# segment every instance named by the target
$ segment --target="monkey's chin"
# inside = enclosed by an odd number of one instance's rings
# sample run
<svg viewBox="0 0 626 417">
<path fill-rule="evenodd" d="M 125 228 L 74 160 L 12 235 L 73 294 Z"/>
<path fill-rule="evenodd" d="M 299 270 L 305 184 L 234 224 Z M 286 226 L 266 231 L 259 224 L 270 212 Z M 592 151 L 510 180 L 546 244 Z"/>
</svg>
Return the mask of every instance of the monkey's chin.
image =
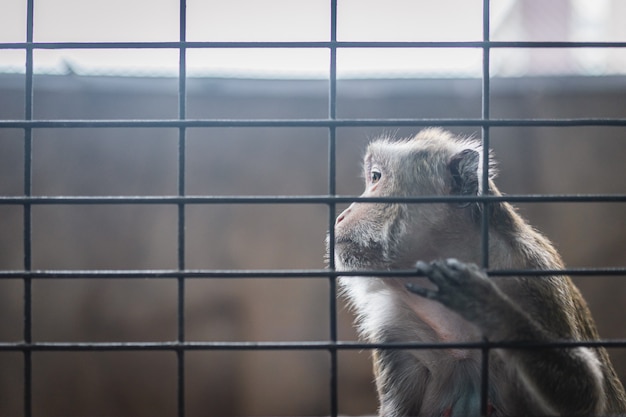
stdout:
<svg viewBox="0 0 626 417">
<path fill-rule="evenodd" d="M 348 272 L 349 271 L 367 271 L 374 270 L 377 269 L 367 262 L 363 262 L 363 260 L 357 258 L 351 257 L 342 256 L 339 254 L 335 254 L 335 270 Z"/>
<path fill-rule="evenodd" d="M 342 256 L 342 252 L 338 249 L 336 244 L 335 248 L 334 261 L 335 266 L 335 270 L 340 271 L 349 271 L 350 269 L 347 264 L 344 256 Z"/>
<path fill-rule="evenodd" d="M 352 271 L 361 269 L 365 269 L 360 266 L 360 262 L 352 258 L 347 257 L 342 255 L 342 253 L 336 251 L 335 256 L 335 271 Z"/>
</svg>

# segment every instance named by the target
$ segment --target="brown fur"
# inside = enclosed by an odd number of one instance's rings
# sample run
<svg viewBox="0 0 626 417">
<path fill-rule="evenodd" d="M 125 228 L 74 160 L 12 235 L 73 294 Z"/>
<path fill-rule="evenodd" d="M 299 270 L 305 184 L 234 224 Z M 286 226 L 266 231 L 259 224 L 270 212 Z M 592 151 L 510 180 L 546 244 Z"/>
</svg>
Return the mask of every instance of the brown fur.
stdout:
<svg viewBox="0 0 626 417">
<path fill-rule="evenodd" d="M 340 282 L 345 294 L 357 313 L 360 332 L 365 339 L 374 342 L 424 341 L 429 342 L 504 341 L 537 342 L 559 340 L 596 340 L 598 335 L 585 301 L 567 276 L 489 278 L 475 265 L 481 258 L 481 204 L 420 204 L 354 203 L 338 217 L 335 229 L 336 245 L 335 261 L 339 270 L 407 269 L 418 263 L 418 271 L 425 276 L 408 279 L 365 277 L 343 277 Z M 626 413 L 626 396 L 604 349 L 575 348 L 562 349 L 497 349 L 491 353 L 489 365 L 489 397 L 492 416 L 569 415 L 610 415 Z M 409 351 L 380 349 L 373 354 L 381 415 L 392 417 L 414 415 L 477 416 L 480 411 L 480 351 L 458 349 L 414 350 Z M 370 144 L 365 160 L 366 196 L 481 195 L 481 151 L 477 143 L 457 138 L 439 129 L 427 129 L 411 139 L 396 141 L 382 138 Z M 563 264 L 557 252 L 547 239 L 526 223 L 508 203 L 491 203 L 489 207 L 489 260 L 493 269 L 561 269 Z M 500 195 L 491 179 L 489 193 Z"/>
</svg>

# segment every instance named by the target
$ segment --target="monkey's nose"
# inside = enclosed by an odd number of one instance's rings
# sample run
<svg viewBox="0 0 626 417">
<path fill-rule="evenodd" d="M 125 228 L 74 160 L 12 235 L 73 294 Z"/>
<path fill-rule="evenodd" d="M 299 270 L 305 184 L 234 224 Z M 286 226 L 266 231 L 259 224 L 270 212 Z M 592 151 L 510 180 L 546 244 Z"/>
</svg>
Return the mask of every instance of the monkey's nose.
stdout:
<svg viewBox="0 0 626 417">
<path fill-rule="evenodd" d="M 350 213 L 351 209 L 351 207 L 349 207 L 346 209 L 341 213 L 339 215 L 336 219 L 335 226 L 337 225 L 344 220 L 346 216 Z"/>
</svg>

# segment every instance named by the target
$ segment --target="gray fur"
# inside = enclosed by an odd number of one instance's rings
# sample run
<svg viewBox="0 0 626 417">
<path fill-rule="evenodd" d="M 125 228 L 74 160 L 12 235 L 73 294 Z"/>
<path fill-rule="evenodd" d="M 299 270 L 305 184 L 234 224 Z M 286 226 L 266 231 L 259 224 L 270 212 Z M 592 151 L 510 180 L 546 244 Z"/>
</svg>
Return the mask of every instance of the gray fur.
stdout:
<svg viewBox="0 0 626 417">
<path fill-rule="evenodd" d="M 340 279 L 342 290 L 355 312 L 362 338 L 374 342 L 431 342 L 504 341 L 590 340 L 599 338 L 594 323 L 582 297 L 569 279 L 563 276 L 490 278 L 475 265 L 481 258 L 479 204 L 376 204 L 354 203 L 338 217 L 335 228 L 335 262 L 338 270 L 412 269 L 418 260 L 416 278 L 345 277 Z M 604 349 L 576 348 L 568 349 L 498 349 L 491 352 L 489 365 L 491 416 L 578 415 L 584 416 L 626 413 L 626 396 Z M 373 352 L 381 415 L 388 417 L 413 416 L 477 416 L 480 412 L 480 351 L 453 349 L 417 350 L 409 351 L 381 350 Z M 371 142 L 365 158 L 366 196 L 481 195 L 482 150 L 476 141 L 457 138 L 441 129 L 426 129 L 413 138 L 394 141 L 386 138 Z M 490 207 L 489 256 L 492 269 L 558 269 L 563 267 L 560 257 L 548 240 L 530 226 L 506 203 L 492 203 Z M 489 179 L 489 194 L 500 195 L 495 184 Z"/>
</svg>

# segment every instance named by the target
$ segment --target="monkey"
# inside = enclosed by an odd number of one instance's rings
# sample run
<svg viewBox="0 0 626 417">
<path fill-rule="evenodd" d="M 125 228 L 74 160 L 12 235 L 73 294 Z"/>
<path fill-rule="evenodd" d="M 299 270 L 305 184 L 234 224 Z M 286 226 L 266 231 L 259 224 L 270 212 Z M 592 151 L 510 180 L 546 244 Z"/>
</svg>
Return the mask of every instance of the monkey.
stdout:
<svg viewBox="0 0 626 417">
<path fill-rule="evenodd" d="M 563 341 L 592 341 L 600 338 L 583 296 L 568 276 L 490 276 L 476 265 L 481 263 L 481 226 L 484 211 L 488 228 L 488 256 L 490 268 L 500 270 L 561 270 L 565 265 L 551 242 L 522 218 L 511 204 L 500 200 L 490 201 L 487 209 L 481 202 L 458 199 L 439 203 L 354 202 L 336 218 L 334 234 L 334 258 L 336 271 L 372 271 L 415 270 L 415 277 L 338 276 L 339 289 L 356 315 L 356 326 L 361 338 L 375 344 L 408 342 L 445 343 L 483 342 L 544 343 Z M 483 404 L 481 386 L 481 350 L 452 348 L 432 349 L 374 349 L 372 354 L 380 417 L 414 416 L 588 416 L 626 414 L 626 394 L 604 348 L 582 346 L 515 348 L 509 346 L 489 349 L 487 403 Z M 495 170 L 490 153 L 484 155 L 480 141 L 456 136 L 439 128 L 427 128 L 407 140 L 382 136 L 369 144 L 364 160 L 365 190 L 362 197 L 468 196 L 501 195 L 494 182 Z M 482 189 L 483 157 L 489 158 L 487 190 Z"/>
</svg>

